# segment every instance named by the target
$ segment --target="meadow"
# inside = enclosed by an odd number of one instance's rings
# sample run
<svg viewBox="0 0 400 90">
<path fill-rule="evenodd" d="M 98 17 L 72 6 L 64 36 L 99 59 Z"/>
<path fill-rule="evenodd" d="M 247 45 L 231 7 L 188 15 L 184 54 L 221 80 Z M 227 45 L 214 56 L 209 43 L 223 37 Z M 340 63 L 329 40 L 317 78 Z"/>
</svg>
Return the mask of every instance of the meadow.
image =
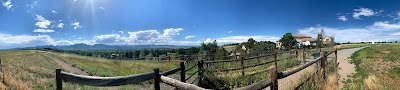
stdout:
<svg viewBox="0 0 400 90">
<path fill-rule="evenodd" d="M 363 89 L 368 89 L 375 90 L 379 89 L 388 90 L 399 90 L 400 88 L 400 61 L 399 57 L 400 53 L 400 45 L 398 44 L 380 44 L 372 46 L 365 48 L 353 54 L 351 62 L 352 63 L 356 65 L 356 73 L 352 76 L 350 77 L 354 78 L 346 81 L 345 80 L 346 85 L 345 83 L 344 89 L 346 90 Z"/>
<path fill-rule="evenodd" d="M 56 53 L 44 51 L 32 50 L 1 50 L 0 55 L 2 70 L 0 75 L 0 79 L 2 83 L 0 83 L 0 90 L 53 90 L 56 88 L 55 83 L 55 68 L 62 68 L 50 58 L 41 55 L 45 53 L 54 56 L 63 60 L 67 63 L 72 64 L 76 67 L 80 68 L 90 74 L 98 76 L 119 76 L 137 74 L 147 72 L 152 72 L 153 68 L 159 68 L 162 70 L 166 70 L 178 67 L 179 62 L 166 62 L 131 60 L 130 61 L 124 60 L 109 60 L 101 58 L 81 56 L 77 55 Z M 74 90 L 79 89 L 88 90 L 86 89 L 92 90 L 103 89 L 101 88 L 73 84 L 71 83 L 64 83 L 64 89 L 69 90 Z M 141 88 L 134 86 L 128 86 L 123 86 L 116 89 L 124 89 Z M 67 70 L 62 70 L 67 72 Z"/>
</svg>

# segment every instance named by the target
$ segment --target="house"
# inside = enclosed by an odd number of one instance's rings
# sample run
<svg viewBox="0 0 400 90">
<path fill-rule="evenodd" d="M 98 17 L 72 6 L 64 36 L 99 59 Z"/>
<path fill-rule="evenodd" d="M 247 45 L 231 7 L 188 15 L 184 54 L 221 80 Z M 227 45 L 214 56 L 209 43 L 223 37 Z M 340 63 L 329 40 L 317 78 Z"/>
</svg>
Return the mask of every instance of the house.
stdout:
<svg viewBox="0 0 400 90">
<path fill-rule="evenodd" d="M 335 45 L 334 38 L 335 37 L 330 36 L 326 36 L 322 38 L 322 43 L 324 47 L 330 47 Z"/>
<path fill-rule="evenodd" d="M 307 46 L 311 46 L 309 45 L 313 46 L 317 44 L 315 44 L 316 39 L 309 36 L 308 36 L 301 34 L 296 34 L 292 36 L 296 39 L 297 43 L 298 41 L 298 46 L 304 45 Z"/>
</svg>

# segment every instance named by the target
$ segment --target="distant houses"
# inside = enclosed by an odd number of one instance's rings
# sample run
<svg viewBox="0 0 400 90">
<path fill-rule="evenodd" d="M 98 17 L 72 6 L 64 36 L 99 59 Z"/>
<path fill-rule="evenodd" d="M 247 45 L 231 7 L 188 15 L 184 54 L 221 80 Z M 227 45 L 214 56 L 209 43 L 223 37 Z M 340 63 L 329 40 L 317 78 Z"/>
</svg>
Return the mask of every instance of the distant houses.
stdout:
<svg viewBox="0 0 400 90">
<path fill-rule="evenodd" d="M 301 34 L 294 34 L 293 36 L 294 40 L 295 38 L 297 42 L 296 46 L 298 47 L 303 46 L 313 46 L 317 45 L 315 43 L 316 39 L 311 37 L 312 36 L 308 36 Z M 282 42 L 281 44 L 278 40 L 276 46 L 276 47 L 280 49 L 281 47 L 282 49 Z"/>
<path fill-rule="evenodd" d="M 317 45 L 316 40 L 317 42 L 317 39 L 310 36 L 305 35 L 301 34 L 294 34 L 293 37 L 297 42 L 296 47 L 306 46 L 310 46 L 313 47 Z M 335 44 L 334 37 L 332 36 L 324 36 L 319 40 L 322 42 L 321 45 L 323 47 L 330 47 L 335 45 L 336 43 Z M 282 48 L 282 42 L 281 44 L 278 40 L 276 46 L 276 47 L 280 49 Z"/>
<path fill-rule="evenodd" d="M 317 45 L 315 43 L 316 39 L 309 36 L 308 36 L 301 34 L 296 34 L 292 36 L 296 39 L 297 43 L 298 41 L 298 46 L 303 46 L 301 45 L 307 46 L 311 46 L 309 45 L 314 46 Z"/>
</svg>

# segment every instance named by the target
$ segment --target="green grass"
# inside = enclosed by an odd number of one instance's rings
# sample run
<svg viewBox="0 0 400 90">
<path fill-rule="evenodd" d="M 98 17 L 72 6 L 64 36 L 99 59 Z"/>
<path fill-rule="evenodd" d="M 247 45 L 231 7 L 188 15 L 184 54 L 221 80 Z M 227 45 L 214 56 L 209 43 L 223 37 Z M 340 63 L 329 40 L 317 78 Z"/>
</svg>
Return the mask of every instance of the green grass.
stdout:
<svg viewBox="0 0 400 90">
<path fill-rule="evenodd" d="M 54 62 L 50 59 L 46 57 L 40 55 L 39 51 L 33 50 L 0 50 L 0 58 L 2 61 L 1 66 L 2 64 L 3 71 L 0 75 L 0 77 L 2 77 L 4 72 L 5 78 L 5 83 L 0 83 L 0 89 L 19 90 L 53 90 L 56 88 L 55 85 L 55 69 L 61 67 L 56 63 Z M 76 89 L 80 88 L 80 86 L 69 84 L 64 84 L 65 89 Z"/>
<path fill-rule="evenodd" d="M 352 77 L 352 79 L 346 81 L 345 84 L 344 88 L 346 90 L 363 89 L 379 89 L 392 90 L 396 90 L 400 89 L 400 81 L 400 74 L 399 76 L 400 70 L 400 61 L 399 57 L 400 53 L 400 45 L 398 44 L 382 44 L 378 45 L 372 46 L 371 47 L 363 49 L 359 51 L 355 52 L 351 58 L 351 63 L 355 64 L 356 66 L 356 72 Z"/>
<path fill-rule="evenodd" d="M 217 84 L 222 86 L 212 87 L 215 88 L 225 88 L 232 89 L 241 87 L 256 83 L 257 82 L 266 79 L 270 77 L 270 72 L 264 72 L 257 74 L 253 76 L 242 76 L 241 72 L 243 71 L 241 70 L 234 70 L 236 71 L 222 72 L 216 72 L 208 75 L 207 77 L 211 79 L 214 84 Z M 292 58 L 288 58 L 289 54 L 287 53 L 283 53 L 285 54 L 279 54 L 278 57 L 278 67 L 278 71 L 283 71 L 288 70 L 301 64 L 301 61 L 297 61 L 294 53 L 292 54 Z M 210 66 L 213 66 L 207 69 L 209 70 L 222 70 L 235 68 L 239 68 L 241 67 L 241 63 L 242 62 L 239 61 L 235 62 L 231 62 L 215 63 Z M 274 63 L 270 63 L 268 64 L 262 65 L 245 69 L 245 75 L 247 75 L 266 70 L 272 66 L 274 65 Z M 261 63 L 269 62 L 274 60 L 273 58 L 275 57 L 271 56 L 267 56 L 269 57 L 265 57 L 257 59 L 248 60 L 244 61 L 244 66 L 249 66 Z"/>
<path fill-rule="evenodd" d="M 179 62 L 173 61 L 169 62 L 167 61 L 160 61 L 160 62 L 153 60 L 110 60 L 102 58 L 92 57 L 82 56 L 70 54 L 58 53 L 48 53 L 55 57 L 59 58 L 65 62 L 72 65 L 72 66 L 77 67 L 87 72 L 92 75 L 101 76 L 121 76 L 137 74 L 149 72 L 153 72 L 153 68 L 158 68 L 162 71 L 164 71 L 179 67 Z"/>
</svg>

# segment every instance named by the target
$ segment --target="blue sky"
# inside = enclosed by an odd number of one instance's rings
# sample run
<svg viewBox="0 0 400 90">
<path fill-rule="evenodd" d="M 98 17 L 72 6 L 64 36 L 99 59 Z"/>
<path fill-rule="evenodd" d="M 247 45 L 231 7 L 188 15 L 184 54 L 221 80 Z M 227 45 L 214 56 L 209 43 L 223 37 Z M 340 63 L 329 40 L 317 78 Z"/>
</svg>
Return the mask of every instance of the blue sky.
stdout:
<svg viewBox="0 0 400 90">
<path fill-rule="evenodd" d="M 203 42 L 208 42 L 216 39 L 219 43 L 234 43 L 246 41 L 249 37 L 259 41 L 263 40 L 276 41 L 285 33 L 290 32 L 294 34 L 300 33 L 314 37 L 323 28 L 327 35 L 335 37 L 336 42 L 386 41 L 395 41 L 400 40 L 400 1 L 392 0 L 381 1 L 377 0 L 2 0 L 0 10 L 0 48 L 10 48 L 43 45 L 69 45 L 78 43 L 95 44 L 122 45 L 141 45 L 145 44 L 170 45 L 198 45 Z"/>
</svg>

